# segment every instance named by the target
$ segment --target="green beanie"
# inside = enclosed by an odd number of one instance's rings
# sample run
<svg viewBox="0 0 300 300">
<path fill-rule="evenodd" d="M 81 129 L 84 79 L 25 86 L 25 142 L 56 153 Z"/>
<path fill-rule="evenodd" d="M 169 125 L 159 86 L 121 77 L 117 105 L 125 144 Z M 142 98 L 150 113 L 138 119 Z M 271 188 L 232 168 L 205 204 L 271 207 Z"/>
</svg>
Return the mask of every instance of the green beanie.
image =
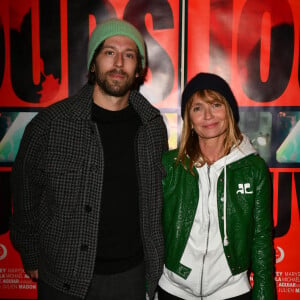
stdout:
<svg viewBox="0 0 300 300">
<path fill-rule="evenodd" d="M 136 44 L 141 55 L 142 59 L 142 67 L 145 68 L 145 46 L 143 38 L 140 32 L 131 24 L 123 20 L 117 19 L 112 19 L 105 21 L 97 26 L 92 33 L 89 41 L 88 50 L 88 63 L 87 67 L 89 68 L 95 52 L 98 46 L 104 41 L 108 38 L 117 35 L 123 35 L 128 37 L 132 39 Z"/>
</svg>

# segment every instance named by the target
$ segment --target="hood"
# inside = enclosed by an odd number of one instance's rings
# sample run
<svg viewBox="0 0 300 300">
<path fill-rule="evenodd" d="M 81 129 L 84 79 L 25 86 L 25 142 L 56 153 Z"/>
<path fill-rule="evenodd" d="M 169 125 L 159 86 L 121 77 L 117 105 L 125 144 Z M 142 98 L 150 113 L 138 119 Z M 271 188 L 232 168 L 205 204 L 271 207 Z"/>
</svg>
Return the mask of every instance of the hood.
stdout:
<svg viewBox="0 0 300 300">
<path fill-rule="evenodd" d="M 219 175 L 221 173 L 224 168 L 224 205 L 223 209 L 224 209 L 223 213 L 224 217 L 223 221 L 224 223 L 224 238 L 223 242 L 224 246 L 228 246 L 229 242 L 227 234 L 227 217 L 226 213 L 227 201 L 227 165 L 228 165 L 241 159 L 251 154 L 257 153 L 256 149 L 254 148 L 250 142 L 249 138 L 245 135 L 243 133 L 243 139 L 240 145 L 232 148 L 230 153 L 226 156 L 222 158 L 212 165 L 213 168 L 215 168 Z"/>
<path fill-rule="evenodd" d="M 231 150 L 231 151 L 228 155 L 223 157 L 217 161 L 213 164 L 213 167 L 217 169 L 221 172 L 224 167 L 247 156 L 251 154 L 257 153 L 256 149 L 254 148 L 249 139 L 246 135 L 243 134 L 243 139 L 240 145 L 238 146 L 234 146 Z"/>
</svg>

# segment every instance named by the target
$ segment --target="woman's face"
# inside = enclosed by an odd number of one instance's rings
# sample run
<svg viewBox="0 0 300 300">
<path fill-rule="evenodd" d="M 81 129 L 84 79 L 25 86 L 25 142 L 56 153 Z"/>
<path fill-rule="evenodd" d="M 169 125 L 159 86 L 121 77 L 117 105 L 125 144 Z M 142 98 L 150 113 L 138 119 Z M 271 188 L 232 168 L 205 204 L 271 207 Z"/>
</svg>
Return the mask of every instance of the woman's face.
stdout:
<svg viewBox="0 0 300 300">
<path fill-rule="evenodd" d="M 200 139 L 213 139 L 219 137 L 224 136 L 228 127 L 228 122 L 225 105 L 218 100 L 210 100 L 202 99 L 199 95 L 195 94 L 193 98 L 189 114 L 192 127 Z"/>
</svg>

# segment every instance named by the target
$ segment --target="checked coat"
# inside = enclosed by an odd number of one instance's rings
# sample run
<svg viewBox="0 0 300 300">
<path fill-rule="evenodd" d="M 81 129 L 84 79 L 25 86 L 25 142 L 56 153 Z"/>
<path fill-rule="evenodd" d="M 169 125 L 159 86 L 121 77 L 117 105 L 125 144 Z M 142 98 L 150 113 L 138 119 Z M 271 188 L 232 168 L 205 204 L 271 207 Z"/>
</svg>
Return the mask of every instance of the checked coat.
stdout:
<svg viewBox="0 0 300 300">
<path fill-rule="evenodd" d="M 16 249 L 20 252 L 24 269 L 29 270 L 38 269 L 39 276 L 44 282 L 65 293 L 84 298 L 93 275 L 96 254 L 104 163 L 103 151 L 97 125 L 91 121 L 91 114 L 93 86 L 86 84 L 76 95 L 54 104 L 40 112 L 27 126 L 12 171 L 13 211 L 11 222 L 10 238 Z M 138 114 L 142 123 L 138 131 L 136 147 L 138 155 L 138 172 L 141 233 L 144 251 L 148 296 L 152 298 L 163 268 L 163 239 L 161 227 L 162 193 L 162 175 L 161 154 L 167 150 L 167 131 L 159 110 L 155 108 L 137 91 L 131 91 L 129 99 L 131 104 Z"/>
</svg>

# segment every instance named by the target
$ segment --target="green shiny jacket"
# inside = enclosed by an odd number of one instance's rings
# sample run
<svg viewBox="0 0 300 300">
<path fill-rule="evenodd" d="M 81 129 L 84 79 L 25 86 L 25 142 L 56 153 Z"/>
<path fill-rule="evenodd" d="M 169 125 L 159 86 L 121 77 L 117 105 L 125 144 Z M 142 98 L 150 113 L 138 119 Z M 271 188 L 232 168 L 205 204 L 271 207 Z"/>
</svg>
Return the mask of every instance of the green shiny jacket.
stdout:
<svg viewBox="0 0 300 300">
<path fill-rule="evenodd" d="M 227 166 L 227 203 L 226 212 L 229 246 L 223 246 L 227 261 L 233 275 L 238 274 L 246 270 L 252 270 L 254 278 L 254 284 L 252 294 L 252 299 L 259 300 L 270 300 L 275 298 L 274 277 L 274 254 L 272 242 L 272 215 L 270 189 L 270 176 L 265 162 L 258 155 L 252 154 Z M 163 164 L 166 172 L 166 176 L 163 181 L 164 196 L 163 215 L 163 223 L 165 243 L 165 265 L 171 271 L 182 277 L 187 278 L 191 270 L 180 263 L 193 224 L 199 197 L 198 178 L 198 172 L 194 168 L 194 176 L 180 164 L 176 164 L 177 150 L 172 150 L 163 155 Z M 223 241 L 224 235 L 223 212 L 224 172 L 223 170 L 218 179 L 217 188 L 217 198 L 220 232 Z M 244 193 L 237 193 L 241 183 L 250 183 L 252 193 L 247 193 L 246 188 Z"/>
</svg>

